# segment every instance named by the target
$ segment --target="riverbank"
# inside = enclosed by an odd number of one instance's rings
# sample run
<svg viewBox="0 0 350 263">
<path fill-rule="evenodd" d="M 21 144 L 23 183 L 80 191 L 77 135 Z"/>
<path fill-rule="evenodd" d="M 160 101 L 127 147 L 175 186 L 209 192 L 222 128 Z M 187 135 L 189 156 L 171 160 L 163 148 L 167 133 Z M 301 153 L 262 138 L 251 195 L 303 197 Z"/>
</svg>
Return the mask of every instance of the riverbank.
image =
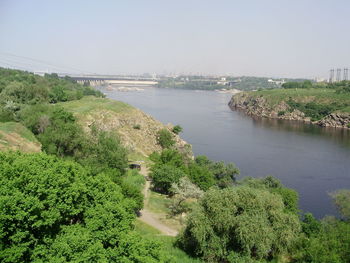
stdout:
<svg viewBox="0 0 350 263">
<path fill-rule="evenodd" d="M 253 116 L 264 117 L 274 119 L 290 120 L 310 123 L 324 127 L 330 127 L 348 129 L 350 128 L 350 94 L 338 94 L 335 90 L 327 89 L 276 89 L 274 90 L 256 91 L 239 93 L 233 96 L 229 103 L 230 108 L 234 110 L 241 110 L 247 114 Z"/>
</svg>

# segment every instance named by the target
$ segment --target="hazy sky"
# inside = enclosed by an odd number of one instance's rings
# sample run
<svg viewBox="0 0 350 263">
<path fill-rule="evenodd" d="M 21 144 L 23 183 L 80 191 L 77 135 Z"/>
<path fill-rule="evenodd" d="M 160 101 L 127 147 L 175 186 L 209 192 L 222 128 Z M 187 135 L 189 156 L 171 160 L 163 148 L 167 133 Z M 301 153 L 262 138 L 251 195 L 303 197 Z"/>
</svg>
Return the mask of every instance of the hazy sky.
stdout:
<svg viewBox="0 0 350 263">
<path fill-rule="evenodd" d="M 294 77 L 327 77 L 330 68 L 350 67 L 350 0 L 254 0 L 228 1 L 180 0 L 138 1 L 134 0 L 116 1 L 98 0 L 70 1 L 0 0 L 0 65 L 15 65 L 36 70 L 53 69 L 43 63 L 28 60 L 8 55 L 10 54 L 32 58 L 66 69 L 109 74 L 136 73 L 202 73 L 242 75 Z"/>
</svg>

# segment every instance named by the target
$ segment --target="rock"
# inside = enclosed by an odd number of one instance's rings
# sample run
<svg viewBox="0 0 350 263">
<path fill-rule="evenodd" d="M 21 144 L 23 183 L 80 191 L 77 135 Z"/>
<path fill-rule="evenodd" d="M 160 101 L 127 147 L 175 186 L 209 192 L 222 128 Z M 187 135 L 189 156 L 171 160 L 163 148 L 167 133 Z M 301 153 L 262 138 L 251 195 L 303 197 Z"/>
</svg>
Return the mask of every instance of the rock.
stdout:
<svg viewBox="0 0 350 263">
<path fill-rule="evenodd" d="M 259 97 L 251 96 L 250 94 L 243 92 L 244 93 L 237 94 L 232 97 L 229 103 L 230 108 L 234 110 L 237 109 L 243 111 L 249 115 L 261 117 L 274 118 L 287 120 L 300 121 L 311 123 L 326 127 L 349 128 L 350 118 L 350 113 L 333 113 L 327 116 L 321 120 L 316 122 L 312 122 L 310 117 L 306 117 L 304 113 L 296 109 L 292 110 L 288 104 L 284 101 L 282 101 L 278 104 L 273 106 L 273 107 L 267 103 L 265 98 L 261 96 Z"/>
</svg>

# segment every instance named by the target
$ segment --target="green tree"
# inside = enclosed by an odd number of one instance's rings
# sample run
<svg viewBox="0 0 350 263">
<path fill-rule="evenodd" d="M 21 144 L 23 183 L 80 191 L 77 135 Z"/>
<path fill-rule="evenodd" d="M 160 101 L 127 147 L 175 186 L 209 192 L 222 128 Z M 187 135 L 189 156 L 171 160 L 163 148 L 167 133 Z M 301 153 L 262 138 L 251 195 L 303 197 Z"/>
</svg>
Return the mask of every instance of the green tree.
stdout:
<svg viewBox="0 0 350 263">
<path fill-rule="evenodd" d="M 213 173 L 206 167 L 197 165 L 196 163 L 193 163 L 188 165 L 188 175 L 189 179 L 201 189 L 205 191 L 215 184 L 215 181 Z"/>
<path fill-rule="evenodd" d="M 153 169 L 151 174 L 153 187 L 155 190 L 163 193 L 168 194 L 171 187 L 173 183 L 178 183 L 181 177 L 185 176 L 185 173 L 180 169 L 173 166 L 167 165 L 161 165 L 163 166 L 156 167 Z"/>
<path fill-rule="evenodd" d="M 331 193 L 331 197 L 333 198 L 333 201 L 337 208 L 340 213 L 344 219 L 349 220 L 350 220 L 350 190 L 346 189 L 342 189 L 344 190 L 339 190 L 333 193 Z"/>
<path fill-rule="evenodd" d="M 61 160 L 56 157 L 42 154 L 0 153 L 0 251 L 0 262 L 7 262 L 83 262 L 164 262 L 164 258 L 160 251 L 159 244 L 150 241 L 144 240 L 133 232 L 134 209 L 137 205 L 134 200 L 125 198 L 120 187 L 111 181 L 109 176 L 102 174 L 94 176 L 89 175 L 83 167 L 74 162 Z"/>
<path fill-rule="evenodd" d="M 173 183 L 170 189 L 170 191 L 174 196 L 172 200 L 172 203 L 170 207 L 171 213 L 172 215 L 176 215 L 189 212 L 191 208 L 191 204 L 193 204 L 193 200 L 197 200 L 203 196 L 204 192 L 197 186 L 190 181 L 188 177 L 184 176 L 186 177 L 181 177 L 178 183 Z M 190 200 L 190 202 L 186 203 L 187 200 Z"/>
<path fill-rule="evenodd" d="M 172 134 L 170 133 L 168 129 L 164 128 L 164 129 L 159 130 L 157 134 L 157 141 L 158 143 L 163 149 L 170 148 L 175 145 L 175 141 Z"/>
<path fill-rule="evenodd" d="M 226 261 L 234 256 L 258 259 L 264 258 L 268 259 L 272 256 L 276 256 L 286 251 L 291 248 L 299 235 L 300 227 L 298 216 L 285 211 L 282 198 L 265 190 L 251 188 L 244 186 L 221 189 L 210 189 L 199 202 L 198 208 L 189 215 L 185 229 L 180 235 L 178 239 L 179 245 L 185 250 L 210 262 L 215 262 Z"/>
</svg>

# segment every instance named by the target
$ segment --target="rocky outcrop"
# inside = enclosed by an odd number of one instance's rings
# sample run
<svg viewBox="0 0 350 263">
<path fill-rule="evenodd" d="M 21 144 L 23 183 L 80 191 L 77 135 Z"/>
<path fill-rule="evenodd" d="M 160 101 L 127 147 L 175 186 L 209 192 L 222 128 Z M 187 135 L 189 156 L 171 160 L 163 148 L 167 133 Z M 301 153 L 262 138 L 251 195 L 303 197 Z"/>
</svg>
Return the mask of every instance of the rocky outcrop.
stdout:
<svg viewBox="0 0 350 263">
<path fill-rule="evenodd" d="M 348 113 L 332 113 L 316 123 L 319 125 L 325 127 L 332 127 L 349 128 L 350 122 L 350 114 Z"/>
<path fill-rule="evenodd" d="M 230 108 L 234 110 L 240 110 L 244 111 L 248 115 L 261 117 L 281 119 L 287 120 L 300 121 L 316 124 L 325 127 L 349 128 L 350 120 L 350 114 L 346 113 L 332 113 L 321 120 L 312 123 L 310 117 L 305 116 L 305 114 L 297 109 L 293 109 L 283 100 L 271 106 L 271 103 L 268 103 L 264 97 L 260 96 L 259 97 L 253 96 L 247 93 L 241 93 L 231 97 L 229 104 Z"/>
</svg>

